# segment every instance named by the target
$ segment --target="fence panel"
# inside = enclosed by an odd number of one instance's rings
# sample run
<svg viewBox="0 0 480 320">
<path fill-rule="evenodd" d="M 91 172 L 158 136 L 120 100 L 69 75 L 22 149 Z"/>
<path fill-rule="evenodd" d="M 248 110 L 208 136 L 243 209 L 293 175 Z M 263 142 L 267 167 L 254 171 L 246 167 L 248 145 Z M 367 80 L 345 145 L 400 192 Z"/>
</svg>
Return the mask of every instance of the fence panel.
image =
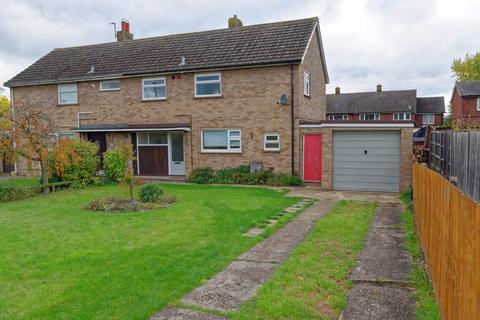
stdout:
<svg viewBox="0 0 480 320">
<path fill-rule="evenodd" d="M 480 201 L 480 131 L 462 132 L 434 132 L 431 133 L 430 146 L 430 167 L 444 176 L 448 178 L 455 177 L 457 186 L 476 201 Z"/>
<path fill-rule="evenodd" d="M 434 171 L 423 165 L 415 163 L 413 169 L 413 190 L 416 224 L 430 273 L 432 277 L 435 293 L 443 319 L 476 319 L 480 313 L 480 204 L 469 198 L 442 176 Z"/>
</svg>

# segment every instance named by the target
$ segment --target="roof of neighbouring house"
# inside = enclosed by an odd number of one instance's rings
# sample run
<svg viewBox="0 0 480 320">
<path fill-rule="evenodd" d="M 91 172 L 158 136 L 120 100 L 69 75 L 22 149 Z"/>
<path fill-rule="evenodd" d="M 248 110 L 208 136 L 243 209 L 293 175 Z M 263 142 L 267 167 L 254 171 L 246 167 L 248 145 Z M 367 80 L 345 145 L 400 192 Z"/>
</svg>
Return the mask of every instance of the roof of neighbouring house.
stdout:
<svg viewBox="0 0 480 320">
<path fill-rule="evenodd" d="M 480 96 L 480 81 L 456 81 L 455 86 L 459 92 L 460 96 Z"/>
<path fill-rule="evenodd" d="M 312 36 L 316 31 L 318 38 L 327 83 L 328 77 L 317 17 L 304 19 L 262 24 L 198 32 L 178 34 L 148 38 L 66 48 L 55 49 L 7 82 L 6 86 L 18 86 L 104 78 L 148 74 L 215 69 L 281 64 L 301 63 Z M 187 64 L 180 64 L 184 56 Z"/>
<path fill-rule="evenodd" d="M 440 97 L 421 97 L 417 98 L 417 113 L 439 113 L 443 114 L 445 111 L 445 101 L 443 96 L 438 96 Z"/>
<path fill-rule="evenodd" d="M 417 98 L 417 94 L 416 90 L 397 90 L 395 91 L 367 92 L 332 94 L 328 94 L 326 98 L 326 106 L 327 114 L 340 114 L 351 113 L 355 114 L 369 112 L 385 113 L 398 112 L 416 112 Z"/>
</svg>

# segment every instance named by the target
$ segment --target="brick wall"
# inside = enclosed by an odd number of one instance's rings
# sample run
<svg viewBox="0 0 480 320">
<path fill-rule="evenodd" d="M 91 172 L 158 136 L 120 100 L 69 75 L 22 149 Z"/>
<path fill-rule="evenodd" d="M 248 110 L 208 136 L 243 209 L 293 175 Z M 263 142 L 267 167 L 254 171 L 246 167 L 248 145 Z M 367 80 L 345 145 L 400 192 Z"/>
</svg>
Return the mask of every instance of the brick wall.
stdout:
<svg viewBox="0 0 480 320">
<path fill-rule="evenodd" d="M 458 94 L 458 90 L 455 89 L 452 99 L 452 125 L 456 127 L 480 127 L 480 111 L 477 111 L 477 97 L 462 97 Z"/>
</svg>

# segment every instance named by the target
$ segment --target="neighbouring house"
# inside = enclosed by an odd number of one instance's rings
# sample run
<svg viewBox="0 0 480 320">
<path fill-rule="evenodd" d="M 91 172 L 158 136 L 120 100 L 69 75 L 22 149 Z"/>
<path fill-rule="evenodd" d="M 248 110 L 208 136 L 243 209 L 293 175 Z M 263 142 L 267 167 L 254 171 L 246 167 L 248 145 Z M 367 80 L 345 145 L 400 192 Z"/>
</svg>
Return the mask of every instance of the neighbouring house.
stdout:
<svg viewBox="0 0 480 320">
<path fill-rule="evenodd" d="M 465 128 L 471 127 L 472 128 L 480 128 L 480 81 L 459 81 L 455 83 L 451 100 L 452 125 L 456 127 Z"/>
<path fill-rule="evenodd" d="M 179 34 L 134 40 L 128 22 L 123 21 L 116 42 L 67 48 L 55 49 L 6 83 L 11 89 L 13 108 L 41 108 L 61 129 L 59 135 L 90 140 L 99 144 L 99 155 L 122 142 L 132 142 L 136 156 L 135 173 L 141 176 L 187 176 L 196 168 L 210 167 L 216 169 L 260 162 L 264 169 L 295 174 L 310 182 L 320 182 L 323 188 L 345 190 L 391 191 L 407 190 L 411 181 L 412 123 L 398 123 L 396 127 L 365 121 L 362 125 L 326 122 L 326 85 L 329 81 L 318 19 L 314 18 L 246 26 L 234 15 L 225 29 Z M 18 161 L 16 169 L 19 174 L 26 174 L 26 166 Z"/>
<path fill-rule="evenodd" d="M 443 122 L 443 115 L 445 111 L 444 97 L 417 97 L 417 90 L 406 90 L 384 91 L 381 85 L 377 85 L 377 90 L 374 92 L 341 93 L 339 87 L 336 88 L 335 94 L 327 94 L 327 119 L 330 121 L 348 121 L 352 122 L 373 121 L 398 122 L 412 122 L 416 128 L 426 125 L 435 126 L 441 126 Z"/>
</svg>

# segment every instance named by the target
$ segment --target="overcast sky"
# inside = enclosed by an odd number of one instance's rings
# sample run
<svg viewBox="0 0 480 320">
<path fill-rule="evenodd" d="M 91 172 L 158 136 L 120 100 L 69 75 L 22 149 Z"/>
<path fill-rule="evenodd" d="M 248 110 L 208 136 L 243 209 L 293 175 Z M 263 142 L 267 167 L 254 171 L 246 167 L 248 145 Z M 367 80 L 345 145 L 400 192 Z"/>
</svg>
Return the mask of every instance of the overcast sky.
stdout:
<svg viewBox="0 0 480 320">
<path fill-rule="evenodd" d="M 0 84 L 5 82 L 54 48 L 114 41 L 113 27 L 107 23 L 125 18 L 131 21 L 131 30 L 137 38 L 183 32 L 206 30 L 226 27 L 228 17 L 236 13 L 243 20 L 244 25 L 319 16 L 330 80 L 326 92 L 333 92 L 336 86 L 340 86 L 343 92 L 372 91 L 378 83 L 383 84 L 385 90 L 416 88 L 421 96 L 444 95 L 449 99 L 453 81 L 450 70 L 451 60 L 480 50 L 480 0 L 315 0 L 277 0 L 235 0 L 184 0 L 180 1 L 150 0 L 121 1 L 117 0 L 84 0 L 80 1 L 58 0 L 0 0 Z"/>
</svg>

